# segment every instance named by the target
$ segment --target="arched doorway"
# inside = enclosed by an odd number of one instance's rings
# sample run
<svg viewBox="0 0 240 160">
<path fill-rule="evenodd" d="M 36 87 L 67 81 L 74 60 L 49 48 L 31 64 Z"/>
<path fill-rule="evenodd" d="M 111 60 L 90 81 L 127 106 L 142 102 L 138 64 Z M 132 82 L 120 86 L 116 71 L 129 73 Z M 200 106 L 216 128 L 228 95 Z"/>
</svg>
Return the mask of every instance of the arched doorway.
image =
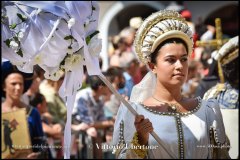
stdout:
<svg viewBox="0 0 240 160">
<path fill-rule="evenodd" d="M 100 54 L 103 60 L 102 70 L 104 71 L 107 70 L 109 64 L 108 63 L 108 37 L 109 35 L 118 34 L 120 30 L 129 25 L 129 19 L 133 17 L 140 16 L 143 18 L 145 18 L 155 11 L 160 10 L 165 8 L 165 6 L 159 2 L 151 1 L 151 4 L 150 2 L 142 1 L 119 1 L 114 4 L 106 13 L 99 26 L 100 33 L 102 38 L 102 49 L 101 54 Z"/>
</svg>

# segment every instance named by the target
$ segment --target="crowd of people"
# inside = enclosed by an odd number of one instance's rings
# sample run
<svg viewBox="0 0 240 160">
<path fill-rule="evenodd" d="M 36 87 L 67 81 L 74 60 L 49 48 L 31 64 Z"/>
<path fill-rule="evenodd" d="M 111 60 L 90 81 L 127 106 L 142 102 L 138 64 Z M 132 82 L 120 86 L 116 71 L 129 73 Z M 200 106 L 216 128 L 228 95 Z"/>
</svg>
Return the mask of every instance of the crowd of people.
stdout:
<svg viewBox="0 0 240 160">
<path fill-rule="evenodd" d="M 159 158 L 213 158 L 220 157 L 229 158 L 228 148 L 224 148 L 215 154 L 215 148 L 199 147 L 211 144 L 218 145 L 230 145 L 235 141 L 228 137 L 229 133 L 229 127 L 224 127 L 227 123 L 221 113 L 222 109 L 233 109 L 238 110 L 239 104 L 239 89 L 238 68 L 238 37 L 230 41 L 229 45 L 218 52 L 213 48 L 207 48 L 195 46 L 195 41 L 213 39 L 215 32 L 214 26 L 203 26 L 199 24 L 194 25 L 191 21 L 191 13 L 187 10 L 180 12 L 183 18 L 176 18 L 177 12 L 160 11 L 152 15 L 145 21 L 138 17 L 135 23 L 132 22 L 118 34 L 110 37 L 109 60 L 109 68 L 103 73 L 118 92 L 127 100 L 131 101 L 131 104 L 139 114 L 135 118 L 102 81 L 98 76 L 89 76 L 86 71 L 82 88 L 78 91 L 74 105 L 72 117 L 72 139 L 71 158 L 116 158 Z M 37 144 L 47 146 L 47 149 L 37 148 L 25 158 L 63 158 L 63 148 L 53 146 L 63 146 L 63 130 L 65 126 L 67 111 L 65 103 L 58 93 L 59 88 L 63 82 L 64 73 L 57 82 L 44 78 L 44 72 L 40 67 L 36 66 L 33 74 L 27 75 L 19 71 L 10 62 L 2 62 L 2 73 L 7 73 L 2 77 L 3 90 L 5 94 L 2 98 L 2 113 L 16 110 L 23 107 L 27 109 L 29 129 L 32 145 Z M 127 144 L 135 146 L 145 146 L 142 148 L 134 149 L 123 147 L 112 153 L 113 149 L 106 150 L 100 146 L 104 144 L 110 146 L 114 145 Z M 163 146 L 159 146 L 155 149 L 147 149 L 147 146 L 157 146 L 158 142 L 149 135 L 154 130 L 162 141 Z M 171 15 L 168 19 L 164 19 L 165 14 Z M 219 74 L 221 66 L 224 73 Z M 143 27 L 148 26 L 148 30 L 144 31 Z M 225 81 L 221 81 L 223 75 Z M 32 80 L 28 82 L 29 76 Z"/>
</svg>

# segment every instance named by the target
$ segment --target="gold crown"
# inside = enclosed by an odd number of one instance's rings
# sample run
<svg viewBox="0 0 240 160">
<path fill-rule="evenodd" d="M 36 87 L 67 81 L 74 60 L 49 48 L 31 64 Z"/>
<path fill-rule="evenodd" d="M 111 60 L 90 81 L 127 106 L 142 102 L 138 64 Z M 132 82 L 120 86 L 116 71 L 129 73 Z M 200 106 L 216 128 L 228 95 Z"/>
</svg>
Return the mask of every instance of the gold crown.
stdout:
<svg viewBox="0 0 240 160">
<path fill-rule="evenodd" d="M 179 38 L 183 40 L 187 45 L 187 49 L 189 54 L 193 53 L 192 52 L 193 44 L 192 36 L 192 32 L 190 28 L 187 24 L 185 20 L 178 12 L 171 10 L 161 10 L 161 11 L 154 13 L 145 19 L 141 26 L 139 28 L 135 36 L 134 44 L 135 50 L 139 58 L 143 63 L 147 63 L 149 60 L 149 55 L 154 52 L 154 51 L 157 47 L 161 43 L 166 40 L 172 38 Z"/>
</svg>

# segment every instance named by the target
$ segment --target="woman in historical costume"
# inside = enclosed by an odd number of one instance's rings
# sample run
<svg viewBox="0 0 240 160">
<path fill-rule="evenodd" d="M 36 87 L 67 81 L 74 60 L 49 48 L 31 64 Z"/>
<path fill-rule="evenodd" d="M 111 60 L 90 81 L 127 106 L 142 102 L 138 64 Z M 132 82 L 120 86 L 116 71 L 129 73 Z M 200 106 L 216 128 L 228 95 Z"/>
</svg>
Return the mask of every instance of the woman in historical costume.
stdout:
<svg viewBox="0 0 240 160">
<path fill-rule="evenodd" d="M 5 97 L 3 101 L 2 102 L 2 113 L 7 112 L 15 111 L 21 108 L 26 108 L 30 139 L 31 139 L 32 149 L 33 152 L 28 155 L 26 156 L 28 157 L 14 157 L 17 158 L 28 158 L 32 159 L 39 158 L 47 158 L 46 155 L 46 148 L 44 148 L 45 143 L 44 138 L 41 121 L 40 115 L 38 111 L 36 109 L 29 105 L 27 105 L 23 102 L 22 101 L 21 97 L 24 91 L 25 89 L 25 91 L 30 87 L 32 79 L 33 79 L 33 74 L 29 74 L 18 71 L 16 67 L 12 65 L 9 61 L 2 63 L 2 72 L 3 70 L 2 76 L 3 92 Z M 27 135 L 23 135 L 21 136 L 25 136 Z M 21 147 L 25 147 L 27 146 L 23 146 Z"/>
<path fill-rule="evenodd" d="M 208 101 L 204 101 L 199 98 L 184 98 L 181 93 L 181 88 L 188 74 L 188 58 L 192 52 L 193 41 L 192 40 L 192 33 L 184 19 L 175 11 L 162 10 L 149 16 L 141 25 L 136 35 L 134 44 L 136 53 L 141 61 L 148 65 L 151 70 L 138 85 L 134 86 L 130 99 L 132 107 L 137 111 L 138 115 L 134 116 L 123 104 L 120 108 L 117 115 L 114 128 L 113 145 L 115 152 L 117 158 L 190 158 L 211 158 L 220 157 L 229 158 L 227 151 L 226 136 L 221 113 L 217 101 L 213 99 L 209 99 Z M 160 145 L 153 137 L 148 134 L 154 131 L 162 141 Z"/>
</svg>

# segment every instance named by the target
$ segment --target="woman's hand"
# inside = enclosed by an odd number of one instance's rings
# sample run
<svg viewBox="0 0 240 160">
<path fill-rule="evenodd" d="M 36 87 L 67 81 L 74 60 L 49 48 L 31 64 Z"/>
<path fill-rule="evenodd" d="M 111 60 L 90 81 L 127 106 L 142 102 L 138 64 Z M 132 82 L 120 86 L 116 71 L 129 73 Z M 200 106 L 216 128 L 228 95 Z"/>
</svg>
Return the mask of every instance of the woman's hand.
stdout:
<svg viewBox="0 0 240 160">
<path fill-rule="evenodd" d="M 138 134 L 138 141 L 140 145 L 147 145 L 149 137 L 149 133 L 153 131 L 152 123 L 147 118 L 145 119 L 143 115 L 137 115 L 136 117 L 135 115 L 135 120 L 134 124 L 137 132 Z"/>
</svg>

